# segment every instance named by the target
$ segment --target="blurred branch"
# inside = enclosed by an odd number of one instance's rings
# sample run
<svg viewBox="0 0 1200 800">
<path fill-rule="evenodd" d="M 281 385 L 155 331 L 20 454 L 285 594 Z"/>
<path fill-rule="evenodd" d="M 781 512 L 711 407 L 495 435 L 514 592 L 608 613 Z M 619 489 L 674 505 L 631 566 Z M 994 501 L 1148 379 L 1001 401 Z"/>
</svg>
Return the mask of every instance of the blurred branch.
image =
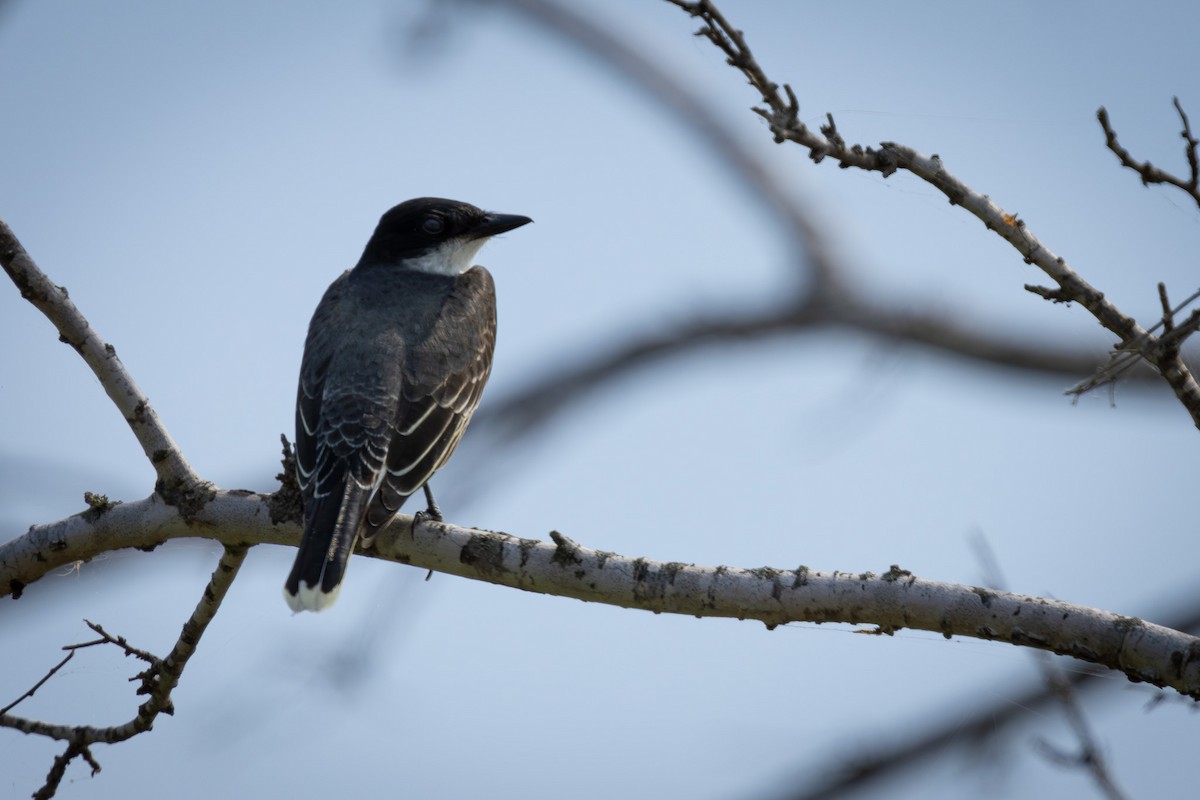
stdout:
<svg viewBox="0 0 1200 800">
<path fill-rule="evenodd" d="M 790 783 L 801 788 L 796 791 L 772 796 L 785 800 L 834 800 L 883 781 L 898 779 L 901 773 L 919 770 L 955 748 L 978 748 L 989 740 L 1000 737 L 1019 724 L 1030 719 L 1033 711 L 1057 700 L 1054 691 L 1044 683 L 1006 692 L 993 702 L 950 717 L 924 731 L 915 731 L 906 723 L 894 738 L 901 744 L 872 746 L 855 743 L 853 758 L 833 756 L 817 760 L 823 765 L 822 771 L 789 778 Z M 1113 686 L 1110 672 L 1077 664 L 1060 677 L 1077 693 L 1090 693 Z M 1164 621 L 1167 627 L 1181 631 L 1194 632 L 1200 629 L 1200 611 L 1190 607 L 1182 613 L 1167 616 Z"/>
<path fill-rule="evenodd" d="M 91 622 L 85 623 L 102 637 L 97 640 L 63 647 L 70 653 L 31 689 L 0 712 L 0 726 L 65 742 L 68 747 L 55 759 L 44 784 L 33 797 L 38 798 L 53 797 L 71 761 L 80 756 L 91 766 L 93 776 L 101 767 L 90 752 L 90 746 L 97 743 L 112 744 L 126 740 L 151 729 L 159 713 L 174 714 L 171 695 L 206 629 L 218 610 L 247 553 L 245 545 L 227 546 L 191 617 L 186 622 L 173 648 L 166 658 L 160 659 L 143 650 L 132 647 L 123 638 L 111 636 L 100 626 Z M 150 667 L 134 678 L 141 683 L 137 693 L 149 697 L 139 708 L 135 717 L 121 725 L 105 727 L 81 726 L 49 723 L 9 714 L 10 710 L 47 682 L 80 649 L 101 644 L 111 644 L 148 663 Z"/>
<path fill-rule="evenodd" d="M 777 795 L 782 800 L 833 800 L 881 781 L 895 780 L 902 772 L 916 770 L 956 747 L 977 748 L 1033 717 L 1031 712 L 1057 701 L 1054 690 L 1043 683 L 1007 691 L 993 703 L 966 709 L 921 732 L 906 724 L 896 732 L 895 739 L 901 744 L 874 746 L 856 744 L 856 755 L 851 759 L 832 757 L 816 760 L 824 765 L 822 771 L 790 778 L 789 782 L 801 788 L 792 793 Z M 1063 671 L 1062 678 L 1075 694 L 1092 693 L 1113 686 L 1110 672 L 1076 663 L 1072 669 Z M 1190 599 L 1177 612 L 1164 614 L 1164 625 L 1175 631 L 1200 632 L 1200 611 Z M 1153 696 L 1152 702 L 1171 696 L 1159 693 Z M 968 703 L 954 703 L 955 709 Z"/>
<path fill-rule="evenodd" d="M 1200 144 L 1192 133 L 1189 120 L 1178 98 L 1174 97 L 1173 103 L 1183 126 L 1180 136 L 1185 142 L 1185 155 L 1190 171 L 1190 176 L 1187 181 L 1153 166 L 1149 161 L 1139 162 L 1119 143 L 1116 132 L 1111 125 L 1107 110 L 1102 105 L 1097 112 L 1097 117 L 1106 138 L 1106 146 L 1116 155 L 1123 166 L 1137 172 L 1141 177 L 1143 185 L 1166 184 L 1174 186 L 1182 190 L 1200 206 L 1200 157 L 1198 151 Z"/>
<path fill-rule="evenodd" d="M 957 748 L 978 748 L 989 740 L 997 738 L 1028 718 L 1031 710 L 1052 701 L 1053 697 L 1043 683 L 1022 691 L 1008 691 L 996 702 L 950 718 L 924 731 L 915 731 L 910 723 L 897 728 L 895 738 L 900 744 L 872 746 L 856 742 L 852 757 L 833 755 L 819 760 L 822 770 L 789 777 L 787 781 L 798 788 L 794 791 L 770 795 L 781 800 L 837 800 L 881 782 L 899 779 L 902 774 L 927 768 L 930 762 Z M 1075 671 L 1065 678 L 1076 686 L 1084 684 L 1091 689 L 1106 685 L 1107 672 L 1097 670 L 1093 672 Z M 885 738 L 884 734 L 876 732 L 877 738 Z"/>
<path fill-rule="evenodd" d="M 483 405 L 473 418 L 472 442 L 490 435 L 500 441 L 512 440 L 547 422 L 584 396 L 623 376 L 654 363 L 705 348 L 762 340 L 768 337 L 824 332 L 838 327 L 878 337 L 881 342 L 916 345 L 969 362 L 1053 376 L 1078 375 L 1093 371 L 1102 353 L 1049 346 L 1032 347 L 988 335 L 975 327 L 958 324 L 944 315 L 896 310 L 870 309 L 852 305 L 805 304 L 775 310 L 747 312 L 741 316 L 698 317 L 661 333 L 644 334 L 589 359 L 578 359 L 553 373 Z"/>
<path fill-rule="evenodd" d="M 1067 679 L 1064 671 L 1045 653 L 1038 652 L 1032 654 L 1049 696 L 1055 699 L 1078 743 L 1078 752 L 1069 754 L 1040 736 L 1036 741 L 1040 751 L 1059 765 L 1086 770 L 1099 790 L 1109 800 L 1125 800 L 1125 795 L 1116 784 L 1103 753 L 1098 745 L 1073 684 Z M 975 538 L 974 545 L 989 588 L 1003 589 L 1006 584 L 998 561 L 986 538 L 981 533 Z"/>
<path fill-rule="evenodd" d="M 0 218 L 0 263 L 19 290 L 22 296 L 44 314 L 58 330 L 60 340 L 69 345 L 84 359 L 130 427 L 157 474 L 156 491 L 170 504 L 179 506 L 185 513 L 191 513 L 208 498 L 210 487 L 191 467 L 144 394 L 117 356 L 115 348 L 101 339 L 70 299 L 66 288 L 54 284 L 37 266 L 6 223 Z"/>
<path fill-rule="evenodd" d="M 631 87 L 646 94 L 656 107 L 667 112 L 699 140 L 742 186 L 751 200 L 763 204 L 767 212 L 776 222 L 794 257 L 812 269 L 812 280 L 807 293 L 831 298 L 840 292 L 839 280 L 844 272 L 835 262 L 818 226 L 813 223 L 810 215 L 773 175 L 773 171 L 740 142 L 738 135 L 698 96 L 637 47 L 579 12 L 577 7 L 546 0 L 475 0 L 479 2 L 498 2 L 554 35 L 582 49 L 627 80 Z"/>
<path fill-rule="evenodd" d="M 412 517 L 401 515 L 394 520 L 364 555 L 522 590 L 662 613 L 758 620 L 772 627 L 796 621 L 870 624 L 882 635 L 909 628 L 1004 642 L 1072 656 L 1123 672 L 1130 680 L 1173 688 L 1189 697 L 1200 698 L 1200 640 L 1141 620 L 1056 601 L 925 580 L 895 566 L 882 574 L 841 572 L 821 573 L 808 569 L 704 567 L 678 562 L 661 562 L 587 549 L 554 532 L 548 542 L 427 521 L 413 527 Z M 266 543 L 295 545 L 301 530 L 293 518 L 272 522 L 272 497 L 252 493 L 219 491 L 198 517 L 189 521 L 154 497 L 118 505 L 94 520 L 90 511 L 34 530 L 0 547 L 0 596 L 10 587 L 22 586 L 64 564 L 84 560 L 122 545 L 148 549 L 170 539 L 201 535 L 239 546 Z"/>
<path fill-rule="evenodd" d="M 791 141 L 807 148 L 815 163 L 833 157 L 842 168 L 854 167 L 888 176 L 903 168 L 943 192 L 952 204 L 961 206 L 1016 249 L 1027 263 L 1037 266 L 1058 285 L 1054 289 L 1029 285 L 1024 288 L 1052 302 L 1076 302 L 1088 310 L 1103 327 L 1119 337 L 1118 349 L 1136 352 L 1153 366 L 1171 387 L 1196 426 L 1200 428 L 1200 386 L 1174 346 L 1193 330 L 1169 342 L 1153 336 L 1132 318 L 1121 311 L 1030 231 L 1016 213 L 1008 212 L 949 172 L 938 155 L 927 156 L 897 142 L 882 142 L 878 149 L 846 144 L 830 114 L 818 134 L 812 131 L 799 119 L 799 102 L 790 86 L 784 85 L 782 94 L 778 84 L 770 80 L 753 55 L 741 31 L 734 28 L 710 0 L 666 0 L 704 23 L 696 35 L 706 38 L 725 54 L 727 63 L 742 73 L 757 91 L 764 106 L 752 109 L 767 121 L 777 143 Z M 1184 130 L 1190 145 L 1190 130 Z"/>
</svg>

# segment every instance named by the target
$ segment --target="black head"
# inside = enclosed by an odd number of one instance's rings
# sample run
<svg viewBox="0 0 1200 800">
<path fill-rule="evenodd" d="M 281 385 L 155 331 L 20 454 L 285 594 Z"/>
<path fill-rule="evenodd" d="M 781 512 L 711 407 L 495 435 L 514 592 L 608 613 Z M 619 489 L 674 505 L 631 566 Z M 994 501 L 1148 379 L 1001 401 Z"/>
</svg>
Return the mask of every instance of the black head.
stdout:
<svg viewBox="0 0 1200 800">
<path fill-rule="evenodd" d="M 414 268 L 435 272 L 456 274 L 470 267 L 469 261 L 487 238 L 519 227 L 533 221 L 527 217 L 486 212 L 470 204 L 449 199 L 424 197 L 409 200 L 394 207 L 384 214 L 364 251 L 360 264 L 394 264 L 407 261 L 420 262 L 411 264 Z"/>
</svg>

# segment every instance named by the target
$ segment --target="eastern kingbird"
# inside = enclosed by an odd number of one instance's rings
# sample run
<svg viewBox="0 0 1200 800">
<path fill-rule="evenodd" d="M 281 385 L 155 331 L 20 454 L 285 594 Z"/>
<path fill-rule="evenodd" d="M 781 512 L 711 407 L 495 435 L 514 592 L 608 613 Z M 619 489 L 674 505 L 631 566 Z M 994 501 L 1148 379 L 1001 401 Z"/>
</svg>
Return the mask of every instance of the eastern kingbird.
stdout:
<svg viewBox="0 0 1200 800">
<path fill-rule="evenodd" d="M 303 498 L 304 532 L 296 559 L 283 591 L 292 611 L 321 610 L 336 601 L 347 562 L 360 536 L 365 543 L 390 521 L 409 496 L 424 487 L 430 516 L 441 519 L 426 482 L 450 457 L 479 401 L 491 367 L 496 328 L 494 283 L 489 272 L 471 261 L 488 238 L 532 222 L 527 216 L 488 213 L 466 203 L 437 198 L 418 198 L 399 204 L 384 214 L 356 266 L 342 274 L 326 291 L 310 322 L 300 373 L 296 410 L 296 462 Z"/>
</svg>

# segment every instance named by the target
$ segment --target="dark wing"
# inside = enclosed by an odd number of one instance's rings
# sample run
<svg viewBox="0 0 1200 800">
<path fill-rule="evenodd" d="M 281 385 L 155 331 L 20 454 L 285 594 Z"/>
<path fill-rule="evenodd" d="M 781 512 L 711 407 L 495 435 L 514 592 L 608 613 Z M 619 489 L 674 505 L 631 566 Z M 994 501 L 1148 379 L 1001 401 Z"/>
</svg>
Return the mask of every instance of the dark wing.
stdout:
<svg viewBox="0 0 1200 800">
<path fill-rule="evenodd" d="M 369 541 L 380 528 L 387 524 L 409 496 L 420 489 L 450 457 L 480 400 L 491 367 L 495 341 L 495 288 L 489 272 L 476 266 L 458 277 L 426 337 L 410 344 L 403 366 L 403 396 L 395 417 L 394 434 L 387 449 L 386 470 L 379 488 L 368 508 L 363 529 L 364 540 Z"/>
<path fill-rule="evenodd" d="M 333 283 L 322 299 L 311 321 L 301 368 L 296 407 L 296 443 L 297 475 L 303 495 L 305 530 L 291 574 L 285 584 L 285 595 L 295 611 L 306 608 L 317 610 L 333 602 L 369 500 L 383 466 L 392 433 L 390 423 L 398 399 L 400 354 L 376 354 L 356 337 L 346 333 L 359 314 L 351 305 L 347 273 Z"/>
<path fill-rule="evenodd" d="M 315 311 L 308 330 L 300 373 L 296 405 L 295 434 L 295 450 L 298 482 L 303 492 L 306 509 L 316 489 L 318 431 L 321 419 L 321 406 L 329 365 L 336 349 L 336 342 L 328 334 L 337 324 L 346 293 L 349 272 L 345 272 L 329 286 Z"/>
</svg>

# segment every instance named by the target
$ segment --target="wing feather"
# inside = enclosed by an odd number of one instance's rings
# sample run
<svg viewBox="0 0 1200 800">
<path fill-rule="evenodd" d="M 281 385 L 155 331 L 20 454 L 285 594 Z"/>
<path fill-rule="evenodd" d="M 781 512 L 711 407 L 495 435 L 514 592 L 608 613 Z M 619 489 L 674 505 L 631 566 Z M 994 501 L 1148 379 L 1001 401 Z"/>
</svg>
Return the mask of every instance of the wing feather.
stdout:
<svg viewBox="0 0 1200 800">
<path fill-rule="evenodd" d="M 495 341 L 495 299 L 492 278 L 482 267 L 476 267 L 460 275 L 427 337 L 411 346 L 404 364 L 403 398 L 388 451 L 387 470 L 364 519 L 364 540 L 370 540 L 402 506 L 407 498 L 420 489 L 452 454 L 480 400 L 483 388 L 490 373 Z"/>
</svg>

